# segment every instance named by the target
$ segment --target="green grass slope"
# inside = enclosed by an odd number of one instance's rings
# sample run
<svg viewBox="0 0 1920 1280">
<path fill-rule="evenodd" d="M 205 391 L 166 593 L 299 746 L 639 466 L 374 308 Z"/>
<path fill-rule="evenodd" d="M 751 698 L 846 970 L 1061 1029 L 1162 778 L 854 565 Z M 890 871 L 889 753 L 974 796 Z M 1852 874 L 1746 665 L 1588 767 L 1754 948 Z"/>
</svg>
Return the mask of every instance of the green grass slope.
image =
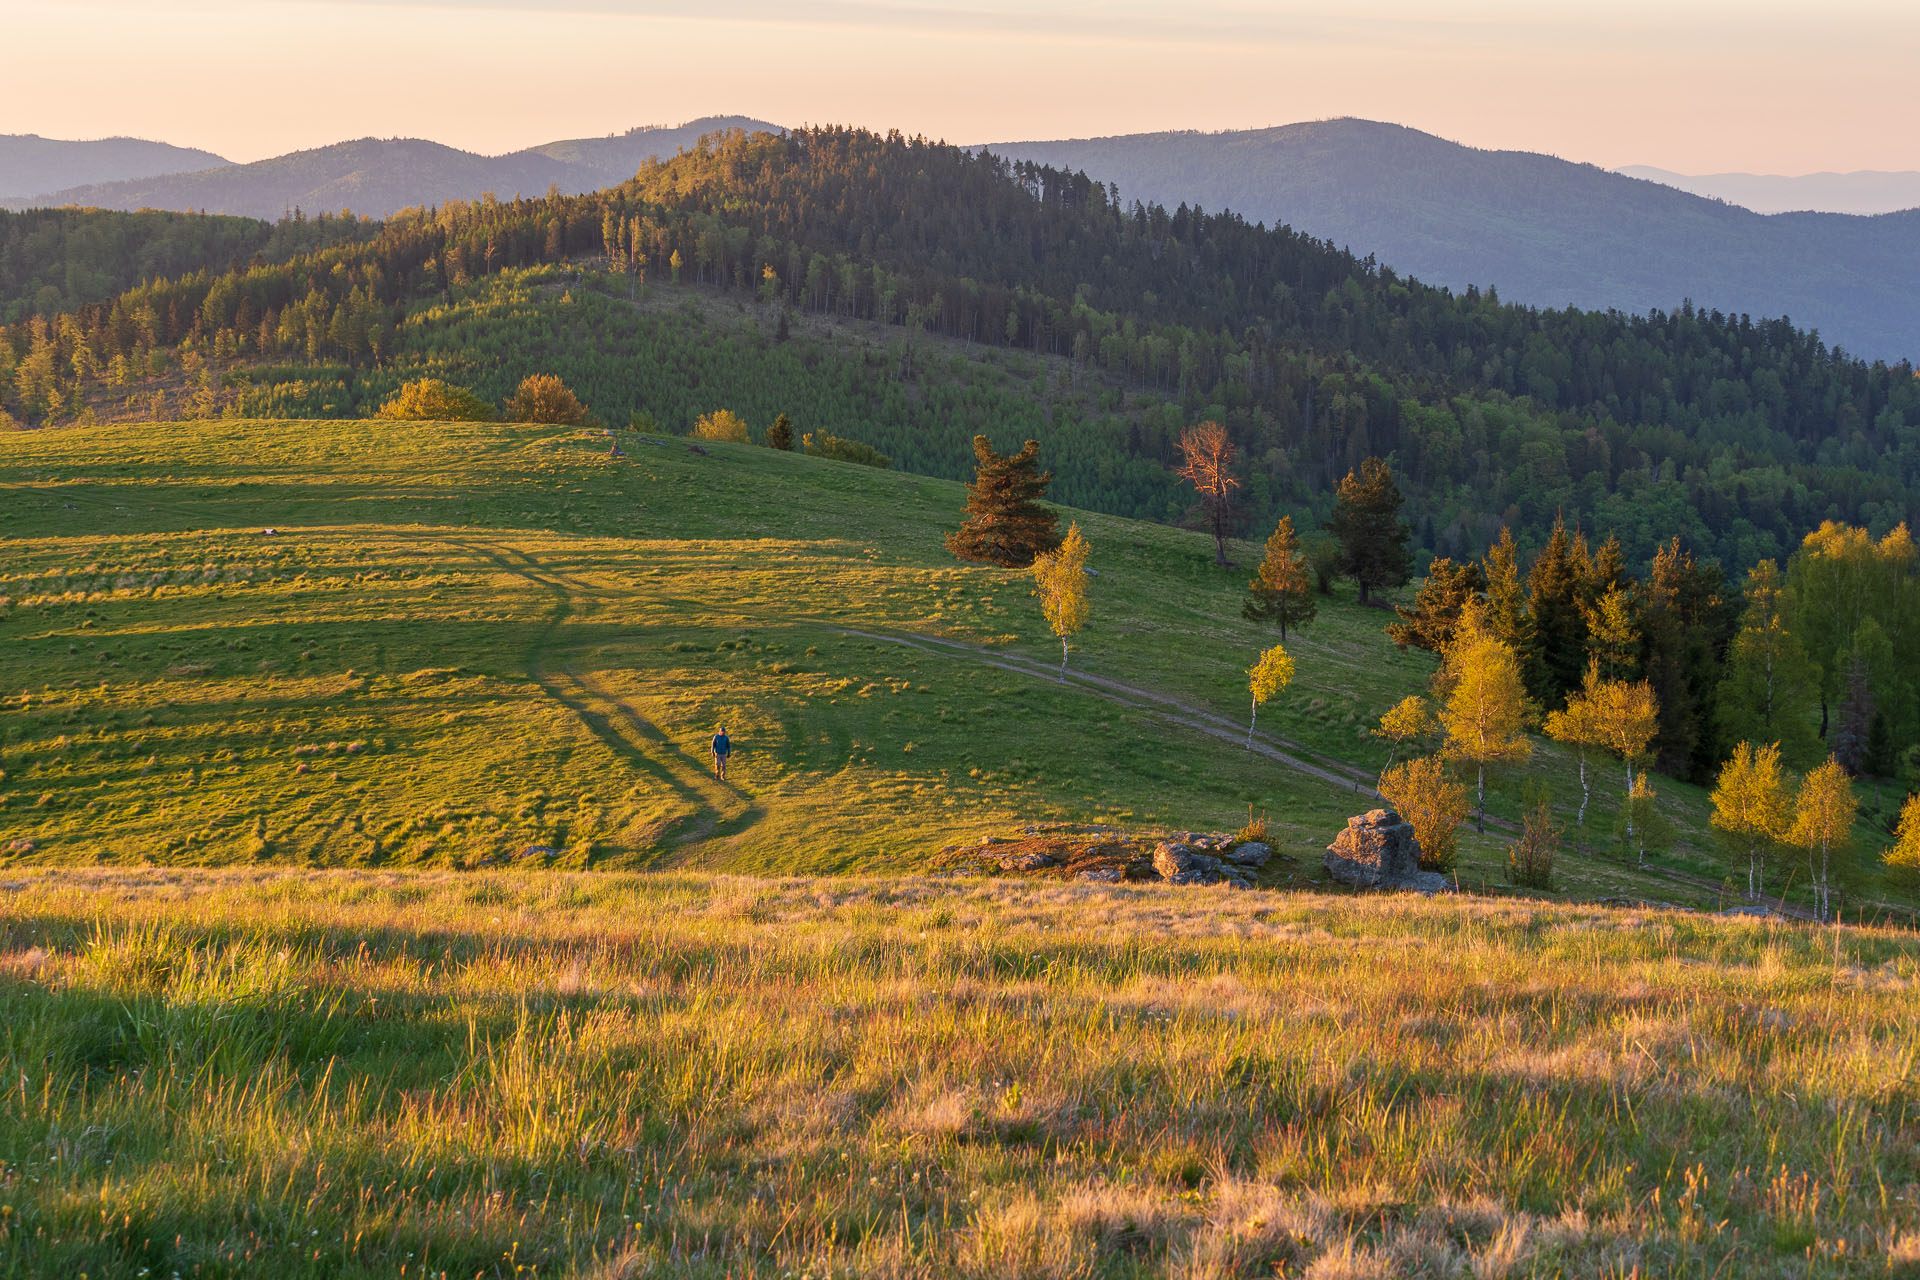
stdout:
<svg viewBox="0 0 1920 1280">
<path fill-rule="evenodd" d="M 1374 900 L 906 878 L 781 881 L 685 872 L 649 875 L 33 869 L 0 888 L 0 1273 L 12 1277 L 727 1277 L 1229 1278 L 1912 1277 L 1920 1267 L 1920 947 L 1910 935 L 1530 903 Z"/>
<path fill-rule="evenodd" d="M 623 432 L 628 458 L 609 457 L 606 436 L 571 429 L 465 424 L 222 421 L 110 426 L 9 436 L 0 481 L 0 856 L 37 861 L 462 865 L 523 856 L 577 867 L 687 865 L 766 871 L 880 870 L 922 866 L 937 847 L 1036 820 L 1228 829 L 1265 809 L 1291 859 L 1268 869 L 1270 883 L 1302 882 L 1345 817 L 1374 803 L 1364 791 L 1383 758 L 1367 731 L 1384 708 L 1423 685 L 1431 662 L 1385 642 L 1381 612 L 1334 600 L 1291 646 L 1301 674 L 1244 749 L 1244 668 L 1272 636 L 1238 617 L 1245 570 L 1217 571 L 1201 535 L 1079 512 L 1094 548 L 1093 615 L 1065 682 L 1022 574 L 954 563 L 940 543 L 961 509 L 960 485 L 743 446 L 648 445 Z M 1662 795 L 1686 840 L 1648 876 L 1611 852 L 1612 794 L 1604 777 L 1582 838 L 1594 849 L 1562 858 L 1561 893 L 1712 904 L 1722 883 L 1697 791 L 1666 783 Z M 1498 885 L 1506 835 L 1466 836 L 1462 883 Z M 1576 793 L 1570 761 L 1543 746 L 1527 777 L 1549 780 L 1566 808 Z M 705 742 L 725 722 L 740 748 L 725 786 L 706 776 Z M 1859 858 L 1868 898 L 1883 894 L 1868 849 Z M 1515 813 L 1518 777 L 1494 798 L 1497 815 Z"/>
</svg>

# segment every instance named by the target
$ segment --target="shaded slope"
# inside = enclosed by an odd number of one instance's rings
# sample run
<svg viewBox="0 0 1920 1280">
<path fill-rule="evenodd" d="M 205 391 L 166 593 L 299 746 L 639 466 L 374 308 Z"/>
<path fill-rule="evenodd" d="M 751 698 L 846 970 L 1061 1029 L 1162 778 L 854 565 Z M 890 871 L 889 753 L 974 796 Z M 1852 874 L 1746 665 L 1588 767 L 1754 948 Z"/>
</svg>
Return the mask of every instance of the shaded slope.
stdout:
<svg viewBox="0 0 1920 1280">
<path fill-rule="evenodd" d="M 1823 213 L 1770 217 L 1646 181 L 1533 153 L 1477 150 L 1397 125 L 1346 119 L 1221 134 L 1169 133 L 992 145 L 994 153 L 1079 169 L 1120 186 L 1124 198 L 1225 208 L 1347 245 L 1432 284 L 1497 288 L 1504 299 L 1551 307 L 1615 308 L 1634 313 L 1673 308 L 1689 297 L 1700 306 L 1757 316 L 1785 315 L 1854 352 L 1892 359 L 1920 354 L 1920 311 L 1911 302 L 1920 283 L 1920 214 L 1868 218 Z"/>
<path fill-rule="evenodd" d="M 565 140 L 500 156 L 485 156 L 421 139 L 358 139 L 245 164 L 128 182 L 107 182 L 2 202 L 13 207 L 78 205 L 123 210 L 147 208 L 202 211 L 275 219 L 295 208 L 310 212 L 348 210 L 363 217 L 386 218 L 404 208 L 476 199 L 489 190 L 503 199 L 544 194 L 551 186 L 571 195 L 628 180 L 647 159 L 671 155 L 706 132 L 735 125 L 764 127 L 746 119 L 714 117 L 671 128 L 641 128 L 614 137 Z"/>
<path fill-rule="evenodd" d="M 0 199 L 17 199 L 84 185 L 138 180 L 164 174 L 205 170 L 229 164 L 223 157 L 203 150 L 126 137 L 79 141 L 44 138 L 34 134 L 0 135 Z"/>
</svg>

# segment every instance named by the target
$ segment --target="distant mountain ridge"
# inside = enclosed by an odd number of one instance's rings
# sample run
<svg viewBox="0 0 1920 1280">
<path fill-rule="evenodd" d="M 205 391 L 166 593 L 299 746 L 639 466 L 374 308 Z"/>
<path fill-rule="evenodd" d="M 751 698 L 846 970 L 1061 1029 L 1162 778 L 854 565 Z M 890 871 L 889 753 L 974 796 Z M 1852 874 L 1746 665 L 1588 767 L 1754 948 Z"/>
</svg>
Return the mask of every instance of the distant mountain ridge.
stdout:
<svg viewBox="0 0 1920 1280">
<path fill-rule="evenodd" d="M 671 127 L 646 127 L 607 137 L 564 140 L 499 156 L 484 156 L 422 139 L 358 139 L 248 163 L 73 187 L 36 196 L 0 201 L 0 207 L 20 208 L 74 205 L 122 210 L 146 208 L 200 210 L 274 220 L 296 207 L 309 212 L 348 210 L 365 217 L 386 218 L 402 208 L 475 198 L 490 190 L 502 197 L 544 194 L 551 185 L 570 195 L 625 181 L 649 158 L 670 156 L 705 133 L 729 128 L 778 129 L 772 125 L 742 117 L 708 117 Z"/>
<path fill-rule="evenodd" d="M 1687 298 L 1704 307 L 1757 317 L 1785 315 L 1855 353 L 1892 359 L 1920 354 L 1920 210 L 1872 217 L 1806 213 L 1768 216 L 1640 179 L 1535 153 L 1477 150 L 1399 125 L 1344 119 L 1266 129 L 1206 134 L 1188 132 L 989 144 L 994 154 L 1075 169 L 1119 186 L 1124 198 L 1234 210 L 1251 219 L 1283 224 L 1348 247 L 1432 284 L 1496 286 L 1502 299 L 1549 307 L 1613 308 L 1632 313 L 1676 309 Z"/>
<path fill-rule="evenodd" d="M 1735 172 L 1689 175 L 1642 164 L 1618 168 L 1615 172 L 1660 183 L 1706 197 L 1726 201 L 1762 213 L 1813 211 L 1875 215 L 1920 207 L 1920 171 L 1879 171 L 1827 172 L 1790 176 Z"/>
<path fill-rule="evenodd" d="M 0 202 L 23 199 L 38 193 L 94 184 L 143 179 L 162 174 L 211 169 L 230 163 L 212 152 L 128 137 L 78 141 L 45 138 L 31 134 L 0 135 Z"/>
</svg>

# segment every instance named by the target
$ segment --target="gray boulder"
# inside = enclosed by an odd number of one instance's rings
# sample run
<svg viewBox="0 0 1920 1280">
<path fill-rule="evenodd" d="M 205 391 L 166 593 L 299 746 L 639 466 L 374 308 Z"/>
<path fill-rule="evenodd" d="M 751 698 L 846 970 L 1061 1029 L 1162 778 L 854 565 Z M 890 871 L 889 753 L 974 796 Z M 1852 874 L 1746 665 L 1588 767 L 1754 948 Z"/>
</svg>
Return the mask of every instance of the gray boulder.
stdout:
<svg viewBox="0 0 1920 1280">
<path fill-rule="evenodd" d="M 1123 868 L 1112 866 L 1097 866 L 1079 871 L 1075 876 L 1076 880 L 1098 883 L 1115 883 L 1124 882 L 1125 872 Z"/>
<path fill-rule="evenodd" d="M 1225 854 L 1227 862 L 1241 866 L 1257 868 L 1265 865 L 1273 855 L 1271 847 L 1261 842 L 1247 842 L 1234 847 Z"/>
<path fill-rule="evenodd" d="M 1012 872 L 1029 872 L 1056 865 L 1057 859 L 1047 854 L 1035 850 L 1006 856 L 998 860 L 1001 871 Z"/>
<path fill-rule="evenodd" d="M 1350 819 L 1346 827 L 1328 848 L 1324 864 L 1337 881 L 1358 887 L 1436 893 L 1449 888 L 1446 878 L 1437 872 L 1422 871 L 1418 865 L 1420 850 L 1411 825 L 1390 809 L 1377 809 Z"/>
</svg>

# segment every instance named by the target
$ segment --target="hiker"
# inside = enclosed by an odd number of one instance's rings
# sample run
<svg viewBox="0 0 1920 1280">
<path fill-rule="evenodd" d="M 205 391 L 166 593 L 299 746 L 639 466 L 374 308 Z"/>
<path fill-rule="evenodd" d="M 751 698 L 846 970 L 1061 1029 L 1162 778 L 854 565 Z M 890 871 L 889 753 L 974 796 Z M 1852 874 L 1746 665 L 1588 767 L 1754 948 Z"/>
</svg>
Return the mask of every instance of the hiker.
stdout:
<svg viewBox="0 0 1920 1280">
<path fill-rule="evenodd" d="M 723 725 L 714 736 L 711 743 L 715 778 L 724 782 L 731 749 L 730 740 L 726 729 Z"/>
</svg>

